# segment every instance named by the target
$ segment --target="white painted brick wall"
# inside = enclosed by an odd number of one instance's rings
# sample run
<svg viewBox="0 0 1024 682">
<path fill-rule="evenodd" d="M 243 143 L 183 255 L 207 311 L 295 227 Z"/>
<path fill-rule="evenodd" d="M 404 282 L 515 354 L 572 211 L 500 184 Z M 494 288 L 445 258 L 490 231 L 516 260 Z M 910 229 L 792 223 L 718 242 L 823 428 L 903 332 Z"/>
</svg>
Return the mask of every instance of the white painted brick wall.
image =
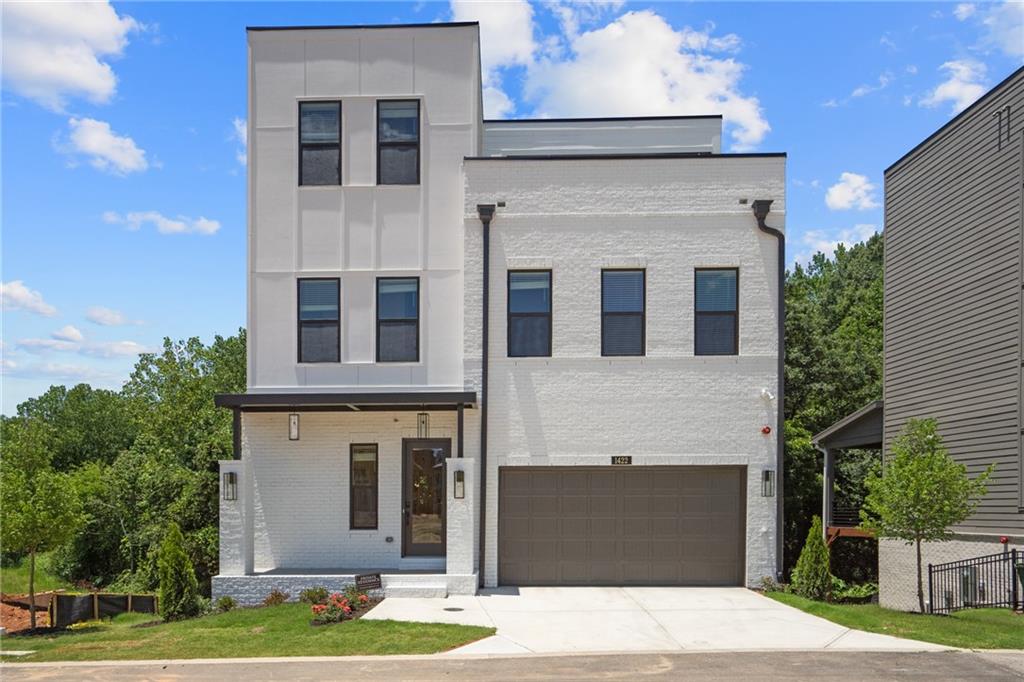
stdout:
<svg viewBox="0 0 1024 682">
<path fill-rule="evenodd" d="M 775 570 L 776 499 L 761 497 L 760 473 L 776 463 L 776 403 L 761 396 L 763 388 L 778 395 L 776 320 L 776 240 L 758 231 L 749 205 L 738 200 L 775 199 L 768 224 L 784 229 L 784 158 L 583 161 L 471 161 L 466 163 L 465 375 L 468 387 L 478 388 L 480 375 L 481 231 L 475 204 L 504 201 L 491 226 L 490 385 L 485 583 L 497 583 L 497 521 L 498 467 L 506 465 L 607 465 L 611 455 L 631 455 L 636 465 L 747 465 L 747 583 L 753 585 Z M 601 358 L 600 353 L 600 270 L 606 267 L 644 267 L 647 271 L 647 356 L 642 358 Z M 525 267 L 552 268 L 553 354 L 551 358 L 506 358 L 506 270 Z M 740 355 L 733 357 L 695 357 L 693 351 L 694 267 L 740 267 Z M 773 427 L 771 436 L 760 433 L 764 425 Z"/>
</svg>

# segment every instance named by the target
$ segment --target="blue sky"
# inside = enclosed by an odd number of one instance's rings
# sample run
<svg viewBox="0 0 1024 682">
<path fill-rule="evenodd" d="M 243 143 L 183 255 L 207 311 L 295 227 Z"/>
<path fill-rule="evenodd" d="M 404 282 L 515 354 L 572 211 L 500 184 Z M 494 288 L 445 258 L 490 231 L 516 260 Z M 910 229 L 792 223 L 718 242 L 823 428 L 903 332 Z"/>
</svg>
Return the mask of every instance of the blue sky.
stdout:
<svg viewBox="0 0 1024 682">
<path fill-rule="evenodd" d="M 507 117 L 723 113 L 727 124 L 723 150 L 788 151 L 788 256 L 791 262 L 843 242 L 859 241 L 882 227 L 882 170 L 1024 61 L 1024 5 L 1004 3 L 744 3 L 512 2 L 486 3 L 98 3 L 91 5 L 3 4 L 2 182 L 3 414 L 55 383 L 119 387 L 141 351 L 158 348 L 163 337 L 232 335 L 245 320 L 245 166 L 237 125 L 245 121 L 246 25 L 405 23 L 472 19 L 481 21 L 489 114 Z"/>
</svg>

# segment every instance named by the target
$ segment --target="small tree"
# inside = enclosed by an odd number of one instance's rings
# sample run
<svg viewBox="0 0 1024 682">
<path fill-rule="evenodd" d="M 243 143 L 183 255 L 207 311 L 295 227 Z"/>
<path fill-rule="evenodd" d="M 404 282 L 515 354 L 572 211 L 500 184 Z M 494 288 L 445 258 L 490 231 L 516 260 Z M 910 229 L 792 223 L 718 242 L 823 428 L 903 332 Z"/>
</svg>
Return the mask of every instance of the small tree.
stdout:
<svg viewBox="0 0 1024 682">
<path fill-rule="evenodd" d="M 29 556 L 29 576 L 30 628 L 36 628 L 35 582 L 34 577 L 37 554 L 55 549 L 73 537 L 83 523 L 80 500 L 70 476 L 54 472 L 50 464 L 50 453 L 46 450 L 45 427 L 34 420 L 27 420 L 16 432 L 0 463 L 0 541 L 5 551 Z"/>
<path fill-rule="evenodd" d="M 167 621 L 193 617 L 199 614 L 201 608 L 198 590 L 198 585 L 192 563 L 184 549 L 184 538 L 178 525 L 172 522 L 169 526 L 161 547 L 158 561 L 160 584 L 159 588 L 160 614 Z"/>
<path fill-rule="evenodd" d="M 980 499 L 986 492 L 985 484 L 992 470 L 991 466 L 974 479 L 968 478 L 965 466 L 953 460 L 948 454 L 937 431 L 937 422 L 933 419 L 910 419 L 899 436 L 894 440 L 890 457 L 886 459 L 881 471 L 872 472 L 866 480 L 867 494 L 861 513 L 861 527 L 874 533 L 877 537 L 899 539 L 916 546 L 917 574 L 917 592 L 920 611 L 925 612 L 922 571 L 922 542 L 940 542 L 950 540 L 952 533 L 948 526 L 962 522 L 974 512 Z"/>
<path fill-rule="evenodd" d="M 815 515 L 801 554 L 794 569 L 792 579 L 794 591 L 799 595 L 811 599 L 824 601 L 828 598 L 831 585 L 831 578 L 828 548 L 824 541 L 821 517 Z"/>
</svg>

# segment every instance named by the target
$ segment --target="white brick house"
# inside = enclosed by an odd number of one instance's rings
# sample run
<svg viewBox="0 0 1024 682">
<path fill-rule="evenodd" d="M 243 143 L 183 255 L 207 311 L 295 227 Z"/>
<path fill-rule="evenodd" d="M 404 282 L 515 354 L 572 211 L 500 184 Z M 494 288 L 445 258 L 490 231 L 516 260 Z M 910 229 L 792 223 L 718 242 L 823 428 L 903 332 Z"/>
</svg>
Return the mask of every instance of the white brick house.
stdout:
<svg viewBox="0 0 1024 682">
<path fill-rule="evenodd" d="M 244 603 L 258 602 L 274 587 L 296 594 L 305 585 L 341 586 L 360 573 L 381 572 L 388 595 L 468 593 L 499 584 L 618 584 L 751 585 L 779 570 L 780 254 L 785 212 L 785 157 L 780 154 L 721 154 L 721 116 L 495 121 L 482 120 L 478 26 L 470 23 L 416 26 L 249 29 L 249 362 L 246 394 L 217 396 L 235 414 L 236 458 L 222 462 L 220 574 L 213 581 L 215 595 L 231 594 Z"/>
</svg>

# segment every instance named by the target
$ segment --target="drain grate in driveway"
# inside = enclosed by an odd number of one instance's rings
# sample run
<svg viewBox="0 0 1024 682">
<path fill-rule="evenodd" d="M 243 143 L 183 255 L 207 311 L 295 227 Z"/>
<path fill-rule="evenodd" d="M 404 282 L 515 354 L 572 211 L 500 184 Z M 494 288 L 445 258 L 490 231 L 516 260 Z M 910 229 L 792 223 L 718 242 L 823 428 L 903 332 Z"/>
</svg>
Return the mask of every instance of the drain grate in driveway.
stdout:
<svg viewBox="0 0 1024 682">
<path fill-rule="evenodd" d="M 459 612 L 464 611 L 464 609 L 460 607 L 446 607 L 442 610 L 449 612 Z"/>
</svg>

